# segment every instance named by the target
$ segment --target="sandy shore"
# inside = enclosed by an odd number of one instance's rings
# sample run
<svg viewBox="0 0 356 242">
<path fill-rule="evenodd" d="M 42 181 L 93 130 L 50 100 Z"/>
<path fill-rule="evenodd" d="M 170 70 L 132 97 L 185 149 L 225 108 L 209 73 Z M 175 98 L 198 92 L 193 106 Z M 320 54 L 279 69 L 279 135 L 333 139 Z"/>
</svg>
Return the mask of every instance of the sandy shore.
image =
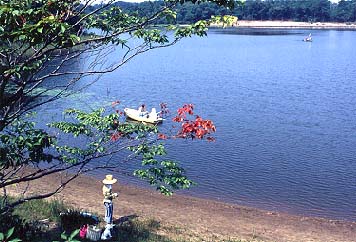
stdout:
<svg viewBox="0 0 356 242">
<path fill-rule="evenodd" d="M 234 25 L 235 27 L 252 28 L 289 28 L 310 29 L 356 29 L 356 23 L 347 24 L 347 23 L 322 22 L 316 22 L 312 23 L 308 22 L 283 21 L 254 21 L 238 20 L 236 24 Z"/>
<path fill-rule="evenodd" d="M 355 241 L 356 235 L 356 222 L 350 222 L 298 216 L 276 212 L 260 210 L 236 205 L 179 195 L 175 195 L 171 197 L 166 197 L 153 190 L 147 190 L 137 187 L 118 184 L 114 184 L 113 190 L 119 193 L 119 197 L 114 204 L 114 215 L 117 219 L 123 216 L 136 215 L 141 219 L 154 219 L 159 221 L 162 229 L 158 233 L 175 239 L 179 238 L 188 241 L 221 241 L 225 239 L 245 239 L 253 241 L 263 241 L 294 242 L 307 241 L 334 242 L 338 241 L 348 242 Z M 90 177 L 82 176 L 67 186 L 57 197 L 82 210 L 95 212 L 104 215 L 101 192 L 102 182 Z M 34 193 L 47 191 L 55 186 L 59 180 L 57 175 L 32 184 L 29 192 Z M 22 191 L 21 186 L 11 187 L 11 194 L 17 194 Z"/>
</svg>

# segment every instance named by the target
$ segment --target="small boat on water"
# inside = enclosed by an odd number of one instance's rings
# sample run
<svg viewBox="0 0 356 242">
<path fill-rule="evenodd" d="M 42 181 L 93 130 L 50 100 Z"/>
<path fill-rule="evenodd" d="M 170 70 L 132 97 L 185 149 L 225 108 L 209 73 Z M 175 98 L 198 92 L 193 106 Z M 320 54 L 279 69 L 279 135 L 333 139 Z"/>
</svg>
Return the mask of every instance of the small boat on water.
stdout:
<svg viewBox="0 0 356 242">
<path fill-rule="evenodd" d="M 153 124 L 162 122 L 163 120 L 163 119 L 159 114 L 161 113 L 157 113 L 156 109 L 154 108 L 152 108 L 151 112 L 146 112 L 148 111 L 142 112 L 140 111 L 142 110 L 133 109 L 129 108 L 125 108 L 124 111 L 125 115 L 131 119 L 141 122 L 149 123 L 153 123 Z"/>
<path fill-rule="evenodd" d="M 305 42 L 312 42 L 312 36 L 310 32 L 309 36 L 306 37 L 302 40 Z"/>
</svg>

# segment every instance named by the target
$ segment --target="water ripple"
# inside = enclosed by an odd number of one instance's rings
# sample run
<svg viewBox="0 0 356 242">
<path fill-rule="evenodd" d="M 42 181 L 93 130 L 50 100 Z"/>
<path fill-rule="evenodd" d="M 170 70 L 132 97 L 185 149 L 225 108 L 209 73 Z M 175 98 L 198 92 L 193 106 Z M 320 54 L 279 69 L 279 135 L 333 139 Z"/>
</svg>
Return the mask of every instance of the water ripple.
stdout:
<svg viewBox="0 0 356 242">
<path fill-rule="evenodd" d="M 162 101 L 168 102 L 173 109 L 184 103 L 195 103 L 197 112 L 214 120 L 218 129 L 216 142 L 212 144 L 197 142 L 177 142 L 168 145 L 170 158 L 180 160 L 187 169 L 189 175 L 200 185 L 187 192 L 194 195 L 218 199 L 241 204 L 302 214 L 353 220 L 356 221 L 356 161 L 356 65 L 354 65 L 356 32 L 313 31 L 315 42 L 307 44 L 300 41 L 300 34 L 304 35 L 303 30 L 287 30 L 255 36 L 245 31 L 243 36 L 219 31 L 218 33 L 211 33 L 208 38 L 193 38 L 183 41 L 172 48 L 153 51 L 137 58 L 117 72 L 104 76 L 101 81 L 90 87 L 87 91 L 96 95 L 93 99 L 103 97 L 122 100 L 126 105 L 136 106 L 144 101 L 148 106 L 156 106 Z M 168 126 L 170 122 L 165 122 L 163 126 Z M 110 86 L 110 95 L 106 92 Z"/>
</svg>

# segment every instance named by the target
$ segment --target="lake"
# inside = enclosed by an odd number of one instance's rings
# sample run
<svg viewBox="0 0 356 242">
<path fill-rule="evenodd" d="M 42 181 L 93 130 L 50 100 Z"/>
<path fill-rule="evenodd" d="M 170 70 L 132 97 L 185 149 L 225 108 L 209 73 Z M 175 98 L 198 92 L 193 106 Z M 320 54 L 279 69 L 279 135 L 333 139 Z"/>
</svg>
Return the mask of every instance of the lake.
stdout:
<svg viewBox="0 0 356 242">
<path fill-rule="evenodd" d="M 290 30 L 212 29 L 207 37 L 185 39 L 173 47 L 151 51 L 135 58 L 116 72 L 105 75 L 97 82 L 85 89 L 80 97 L 76 97 L 76 107 L 84 107 L 119 99 L 126 106 L 137 107 L 143 102 L 149 107 L 157 107 L 162 102 L 167 102 L 172 111 L 185 103 L 195 103 L 197 113 L 214 121 L 217 127 L 216 142 L 212 143 L 197 141 L 178 141 L 168 144 L 168 157 L 179 160 L 187 170 L 189 177 L 199 184 L 183 194 L 186 194 L 260 208 L 298 214 L 356 221 L 356 63 L 356 32 L 328 30 Z M 73 106 L 74 101 L 65 99 L 45 108 L 50 113 L 61 111 L 68 105 Z M 311 32 L 314 40 L 311 44 L 301 40 Z M 114 59 L 118 53 L 114 51 L 107 56 Z M 122 177 L 127 183 L 135 182 L 129 177 Z M 162 126 L 170 126 L 171 122 L 164 122 Z M 128 164 L 127 169 L 133 168 Z M 81 82 L 91 81 L 86 79 Z"/>
</svg>

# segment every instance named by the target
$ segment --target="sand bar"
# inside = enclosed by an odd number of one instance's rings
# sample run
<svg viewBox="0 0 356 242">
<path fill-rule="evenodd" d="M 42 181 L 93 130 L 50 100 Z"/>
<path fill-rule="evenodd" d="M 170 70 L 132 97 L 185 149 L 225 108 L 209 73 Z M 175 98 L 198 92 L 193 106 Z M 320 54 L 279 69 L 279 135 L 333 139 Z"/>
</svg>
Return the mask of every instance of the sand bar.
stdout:
<svg viewBox="0 0 356 242">
<path fill-rule="evenodd" d="M 347 23 L 325 22 L 312 22 L 314 23 L 306 22 L 284 21 L 256 21 L 238 20 L 234 26 L 234 27 L 251 28 L 286 28 L 307 29 L 347 29 L 351 30 L 356 29 L 356 23 Z"/>
</svg>

